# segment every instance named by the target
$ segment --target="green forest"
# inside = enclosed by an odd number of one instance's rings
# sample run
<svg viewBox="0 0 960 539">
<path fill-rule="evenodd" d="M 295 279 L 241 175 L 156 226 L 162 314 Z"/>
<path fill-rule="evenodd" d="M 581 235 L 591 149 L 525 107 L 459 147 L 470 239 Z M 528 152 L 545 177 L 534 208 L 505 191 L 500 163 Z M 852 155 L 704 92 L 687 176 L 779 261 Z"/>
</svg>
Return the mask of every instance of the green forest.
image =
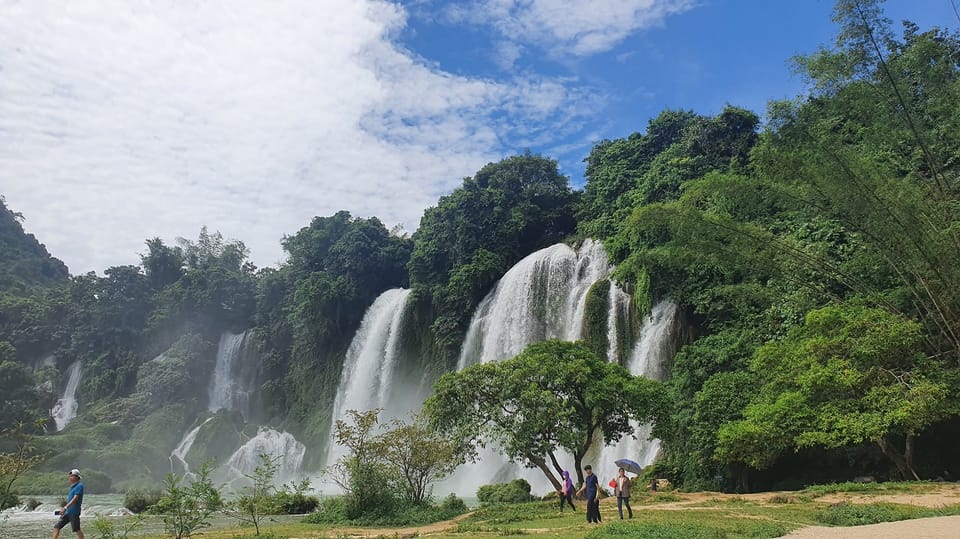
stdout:
<svg viewBox="0 0 960 539">
<path fill-rule="evenodd" d="M 292 433 L 308 447 L 304 468 L 322 467 L 345 353 L 368 307 L 383 291 L 401 286 L 413 291 L 400 367 L 424 399 L 455 384 L 443 375 L 455 369 L 472 314 L 501 277 L 524 256 L 559 242 L 601 241 L 615 268 L 612 280 L 631 295 L 631 317 L 638 322 L 662 299 L 678 304 L 685 329 L 668 380 L 644 383 L 622 407 L 651 422 L 663 448 L 651 472 L 681 488 L 739 491 L 794 488 L 857 477 L 957 480 L 960 469 L 960 227 L 960 33 L 885 20 L 879 3 L 839 1 L 835 10 L 838 37 L 812 55 L 791 59 L 808 92 L 794 100 L 770 102 L 764 114 L 730 105 L 715 115 L 667 109 L 624 138 L 599 141 L 586 157 L 583 182 L 566 177 L 551 157 L 523 153 L 484 166 L 425 212 L 412 235 L 393 234 L 378 218 L 356 218 L 347 211 L 317 217 L 281 242 L 288 258 L 277 267 L 255 268 L 245 245 L 204 227 L 195 239 L 146 239 L 139 263 L 75 276 L 25 228 L 31 221 L 0 199 L 0 430 L 50 417 L 72 363 L 83 361 L 79 415 L 60 433 L 48 426 L 32 440 L 44 460 L 31 471 L 35 482 L 80 466 L 92 491 L 123 490 L 157 482 L 170 470 L 169 456 L 186 430 L 208 416 L 205 400 L 221 334 L 248 331 L 259 359 L 250 418 L 222 410 L 199 460 L 223 460 L 256 425 L 271 425 Z M 516 358 L 533 368 L 573 352 L 585 365 L 608 344 L 591 330 L 591 316 L 606 316 L 607 306 L 588 306 L 585 345 L 570 353 L 554 342 Z M 535 464 L 548 456 L 524 449 L 513 455 Z M 622 435 L 627 416 L 597 428 Z M 595 365 L 597 376 L 618 377 Z M 492 376 L 511 376 L 491 366 Z"/>
</svg>

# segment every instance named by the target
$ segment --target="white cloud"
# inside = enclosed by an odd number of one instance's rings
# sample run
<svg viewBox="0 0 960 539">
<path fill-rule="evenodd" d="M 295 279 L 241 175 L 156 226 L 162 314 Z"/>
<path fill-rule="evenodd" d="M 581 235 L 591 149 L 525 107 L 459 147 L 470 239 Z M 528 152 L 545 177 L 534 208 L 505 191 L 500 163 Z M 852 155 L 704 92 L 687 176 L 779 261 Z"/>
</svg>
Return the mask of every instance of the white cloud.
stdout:
<svg viewBox="0 0 960 539">
<path fill-rule="evenodd" d="M 519 57 L 518 43 L 536 46 L 555 58 L 561 58 L 567 55 L 586 56 L 610 50 L 634 32 L 662 24 L 667 16 L 687 11 L 696 5 L 697 0 L 471 0 L 450 6 L 446 10 L 447 20 L 456 23 L 468 23 L 493 26 L 505 42 L 497 60 L 502 63 Z M 510 55 L 504 55 L 503 50 L 509 51 Z"/>
<path fill-rule="evenodd" d="M 76 272 L 135 262 L 146 237 L 195 237 L 202 225 L 248 243 L 259 266 L 281 260 L 280 238 L 306 225 L 312 217 L 346 209 L 359 216 L 378 216 L 389 226 L 398 223 L 413 231 L 424 209 L 485 163 L 521 147 L 513 142 L 547 141 L 576 129 L 599 102 L 574 81 L 526 76 L 504 81 L 469 78 L 439 71 L 395 44 L 406 23 L 405 9 L 381 0 L 314 0 L 202 2 L 0 0 L 0 190 L 11 208 L 26 214 L 25 226 Z"/>
</svg>

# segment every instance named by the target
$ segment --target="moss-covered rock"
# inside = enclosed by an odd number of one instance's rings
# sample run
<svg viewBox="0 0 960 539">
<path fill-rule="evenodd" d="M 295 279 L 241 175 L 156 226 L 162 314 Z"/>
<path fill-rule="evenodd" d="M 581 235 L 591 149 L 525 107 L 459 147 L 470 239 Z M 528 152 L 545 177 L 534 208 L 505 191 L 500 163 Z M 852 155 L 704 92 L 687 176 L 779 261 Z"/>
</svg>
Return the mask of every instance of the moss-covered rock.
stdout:
<svg viewBox="0 0 960 539">
<path fill-rule="evenodd" d="M 67 478 L 68 469 L 58 472 L 41 472 L 31 471 L 26 473 L 14 486 L 15 493 L 19 495 L 65 495 L 70 487 Z M 88 469 L 81 469 L 82 479 L 85 494 L 101 494 L 113 492 L 111 476 L 99 471 Z"/>
<path fill-rule="evenodd" d="M 196 469 L 206 462 L 212 462 L 217 465 L 225 463 L 245 438 L 243 434 L 244 426 L 243 418 L 239 412 L 222 410 L 213 415 L 208 421 L 202 424 L 185 459 L 192 469 Z"/>
<path fill-rule="evenodd" d="M 130 439 L 153 447 L 167 454 L 178 444 L 187 423 L 188 413 L 187 407 L 183 404 L 172 404 L 163 407 L 148 416 L 134 428 Z"/>
<path fill-rule="evenodd" d="M 584 320 L 584 342 L 589 349 L 599 357 L 606 358 L 609 345 L 607 330 L 609 311 L 609 293 L 612 282 L 608 279 L 602 279 L 593 284 L 589 290 L 586 297 Z"/>
</svg>

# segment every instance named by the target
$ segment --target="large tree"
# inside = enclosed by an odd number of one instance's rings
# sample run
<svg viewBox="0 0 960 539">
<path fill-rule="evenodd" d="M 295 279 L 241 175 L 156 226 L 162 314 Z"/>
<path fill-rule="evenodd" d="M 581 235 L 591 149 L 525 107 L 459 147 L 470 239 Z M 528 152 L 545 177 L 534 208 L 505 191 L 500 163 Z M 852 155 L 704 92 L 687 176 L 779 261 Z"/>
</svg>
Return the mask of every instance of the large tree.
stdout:
<svg viewBox="0 0 960 539">
<path fill-rule="evenodd" d="M 598 437 L 608 444 L 634 432 L 629 420 L 650 421 L 658 416 L 663 398 L 659 382 L 631 376 L 623 367 L 600 359 L 582 344 L 552 340 L 530 345 L 523 353 L 506 361 L 475 364 L 461 371 L 446 374 L 435 384 L 435 393 L 425 404 L 424 409 L 434 426 L 450 434 L 465 447 L 469 458 L 475 458 L 477 446 L 494 443 L 511 459 L 526 466 L 540 469 L 556 488 L 560 489 L 559 477 L 562 472 L 556 453 L 562 450 L 573 455 L 578 476 L 582 482 L 582 459 Z"/>
<path fill-rule="evenodd" d="M 758 350 L 751 363 L 751 371 L 761 382 L 761 387 L 745 410 L 743 419 L 725 424 L 718 432 L 717 456 L 722 461 L 744 463 L 755 469 L 767 468 L 787 452 L 817 446 L 829 449 L 875 442 L 904 478 L 919 479 L 914 463 L 915 441 L 928 427 L 957 413 L 960 403 L 955 392 L 957 372 L 921 353 L 922 337 L 920 324 L 883 310 L 847 304 L 812 311 L 804 324 L 782 341 L 769 343 Z"/>
</svg>

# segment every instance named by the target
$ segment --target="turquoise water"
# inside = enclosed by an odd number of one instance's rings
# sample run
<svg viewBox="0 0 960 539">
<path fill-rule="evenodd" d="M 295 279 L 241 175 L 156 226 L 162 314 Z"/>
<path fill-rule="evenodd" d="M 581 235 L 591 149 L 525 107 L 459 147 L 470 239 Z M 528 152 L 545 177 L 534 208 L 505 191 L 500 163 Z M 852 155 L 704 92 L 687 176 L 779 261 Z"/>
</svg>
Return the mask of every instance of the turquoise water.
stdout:
<svg viewBox="0 0 960 539">
<path fill-rule="evenodd" d="M 49 539 L 52 535 L 53 526 L 60 518 L 52 513 L 60 508 L 58 496 L 21 496 L 21 501 L 32 498 L 41 502 L 40 506 L 30 511 L 20 508 L 3 511 L 0 515 L 0 539 Z M 129 512 L 123 508 L 123 494 L 107 494 L 103 495 L 85 495 L 80 524 L 87 538 L 97 537 L 93 524 L 98 516 L 103 516 L 119 527 L 127 519 L 131 518 Z M 143 520 L 144 526 L 130 536 L 163 533 L 163 523 L 161 517 L 149 516 Z M 237 525 L 236 520 L 218 515 L 210 519 L 215 527 L 227 527 Z M 68 526 L 61 532 L 60 539 L 68 539 L 76 536 Z"/>
</svg>

